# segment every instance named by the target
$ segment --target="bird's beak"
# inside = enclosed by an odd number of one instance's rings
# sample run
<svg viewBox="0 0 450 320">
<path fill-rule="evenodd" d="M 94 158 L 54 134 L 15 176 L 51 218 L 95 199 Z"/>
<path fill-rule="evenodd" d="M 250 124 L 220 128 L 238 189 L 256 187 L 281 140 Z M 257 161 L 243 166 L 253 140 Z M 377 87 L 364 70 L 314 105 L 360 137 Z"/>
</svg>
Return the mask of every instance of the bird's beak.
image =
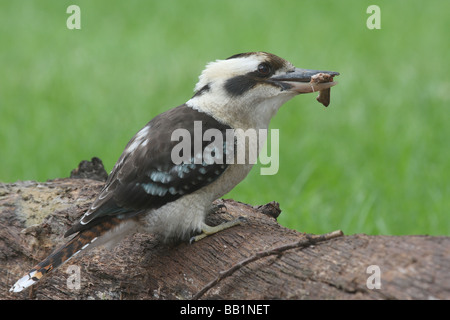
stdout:
<svg viewBox="0 0 450 320">
<path fill-rule="evenodd" d="M 317 91 L 321 91 L 332 87 L 338 83 L 333 81 L 333 77 L 339 75 L 339 72 L 326 71 L 303 69 L 299 68 L 295 68 L 294 70 L 281 74 L 275 75 L 269 79 L 279 84 L 284 90 L 288 90 L 293 91 L 299 93 L 308 93 Z"/>
</svg>

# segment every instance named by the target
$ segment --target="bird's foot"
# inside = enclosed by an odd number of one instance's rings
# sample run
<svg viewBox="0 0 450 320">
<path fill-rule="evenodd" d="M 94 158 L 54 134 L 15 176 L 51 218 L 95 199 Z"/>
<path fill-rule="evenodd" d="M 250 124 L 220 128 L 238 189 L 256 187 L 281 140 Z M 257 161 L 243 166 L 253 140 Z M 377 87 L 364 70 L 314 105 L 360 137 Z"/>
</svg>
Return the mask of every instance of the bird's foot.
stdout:
<svg viewBox="0 0 450 320">
<path fill-rule="evenodd" d="M 209 212 L 210 214 L 215 213 L 222 212 L 226 212 L 227 210 L 227 208 L 225 204 L 221 203 L 216 203 L 218 204 L 212 204 L 212 205 Z"/>
<path fill-rule="evenodd" d="M 196 236 L 191 237 L 190 242 L 191 244 L 200 240 L 208 236 L 224 230 L 232 227 L 238 225 L 240 225 L 247 220 L 245 217 L 241 216 L 233 220 L 225 222 L 217 226 L 212 227 L 205 224 L 203 224 L 202 231 L 202 233 Z"/>
</svg>

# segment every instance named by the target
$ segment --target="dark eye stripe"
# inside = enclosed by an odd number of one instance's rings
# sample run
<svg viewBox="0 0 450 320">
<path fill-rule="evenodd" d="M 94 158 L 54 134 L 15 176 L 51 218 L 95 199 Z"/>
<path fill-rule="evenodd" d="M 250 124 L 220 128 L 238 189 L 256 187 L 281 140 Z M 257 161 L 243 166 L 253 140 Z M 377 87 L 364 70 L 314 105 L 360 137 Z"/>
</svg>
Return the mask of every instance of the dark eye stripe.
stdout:
<svg viewBox="0 0 450 320">
<path fill-rule="evenodd" d="M 257 80 L 250 76 L 246 75 L 241 75 L 243 76 L 238 76 L 228 79 L 225 84 L 225 88 L 227 92 L 233 96 L 239 96 L 243 94 L 247 91 L 253 88 L 258 82 Z"/>
</svg>

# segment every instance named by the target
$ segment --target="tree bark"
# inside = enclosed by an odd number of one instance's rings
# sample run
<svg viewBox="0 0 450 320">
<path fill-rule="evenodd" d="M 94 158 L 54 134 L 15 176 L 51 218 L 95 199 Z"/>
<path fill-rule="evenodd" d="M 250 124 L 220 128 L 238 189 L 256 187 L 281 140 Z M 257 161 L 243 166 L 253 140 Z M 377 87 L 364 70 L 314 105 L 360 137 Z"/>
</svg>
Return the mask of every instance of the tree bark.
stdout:
<svg viewBox="0 0 450 320">
<path fill-rule="evenodd" d="M 226 207 L 209 216 L 208 223 L 215 224 L 241 216 L 248 218 L 243 224 L 210 236 L 193 244 L 186 243 L 164 244 L 150 234 L 137 234 L 124 240 L 113 250 L 96 248 L 73 259 L 44 278 L 35 286 L 15 294 L 8 289 L 33 266 L 66 240 L 62 236 L 69 226 L 83 214 L 103 185 L 101 181 L 68 178 L 54 180 L 43 183 L 29 181 L 0 185 L 0 299 L 190 299 L 194 297 L 201 299 L 450 299 L 450 238 L 426 236 L 372 236 L 361 234 L 346 236 L 335 233 L 328 237 L 318 237 L 283 228 L 276 220 L 281 211 L 275 202 L 256 207 L 230 200 L 218 200 Z M 210 283 L 210 287 L 200 293 Z"/>
</svg>

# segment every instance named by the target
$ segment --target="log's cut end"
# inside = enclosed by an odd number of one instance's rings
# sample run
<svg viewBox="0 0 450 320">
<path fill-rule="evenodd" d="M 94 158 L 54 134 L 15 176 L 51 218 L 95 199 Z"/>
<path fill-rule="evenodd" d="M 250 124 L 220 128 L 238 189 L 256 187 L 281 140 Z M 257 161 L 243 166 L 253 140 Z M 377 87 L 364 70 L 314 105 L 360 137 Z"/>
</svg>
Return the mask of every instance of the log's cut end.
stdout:
<svg viewBox="0 0 450 320">
<path fill-rule="evenodd" d="M 193 244 L 185 243 L 164 244 L 150 234 L 137 234 L 125 240 L 113 250 L 96 249 L 74 258 L 33 287 L 17 294 L 9 292 L 11 285 L 33 266 L 66 240 L 62 236 L 72 223 L 79 219 L 103 186 L 103 182 L 85 179 L 59 179 L 45 182 L 22 182 L 0 185 L 0 299 L 234 299 L 450 299 L 450 279 L 448 269 L 450 262 L 450 238 L 423 236 L 370 236 L 362 234 L 346 236 L 336 233 L 330 237 L 302 233 L 282 227 L 276 220 L 281 211 L 276 202 L 260 206 L 252 206 L 231 200 L 217 200 L 222 209 L 208 217 L 208 223 L 213 225 L 242 216 L 247 218 L 243 224 L 205 238 Z"/>
<path fill-rule="evenodd" d="M 70 174 L 70 178 L 75 179 L 89 179 L 101 181 L 106 181 L 108 177 L 108 174 L 104 168 L 102 160 L 96 157 L 94 157 L 90 160 L 92 161 L 84 160 L 79 163 L 78 167 L 72 170 Z"/>
</svg>

